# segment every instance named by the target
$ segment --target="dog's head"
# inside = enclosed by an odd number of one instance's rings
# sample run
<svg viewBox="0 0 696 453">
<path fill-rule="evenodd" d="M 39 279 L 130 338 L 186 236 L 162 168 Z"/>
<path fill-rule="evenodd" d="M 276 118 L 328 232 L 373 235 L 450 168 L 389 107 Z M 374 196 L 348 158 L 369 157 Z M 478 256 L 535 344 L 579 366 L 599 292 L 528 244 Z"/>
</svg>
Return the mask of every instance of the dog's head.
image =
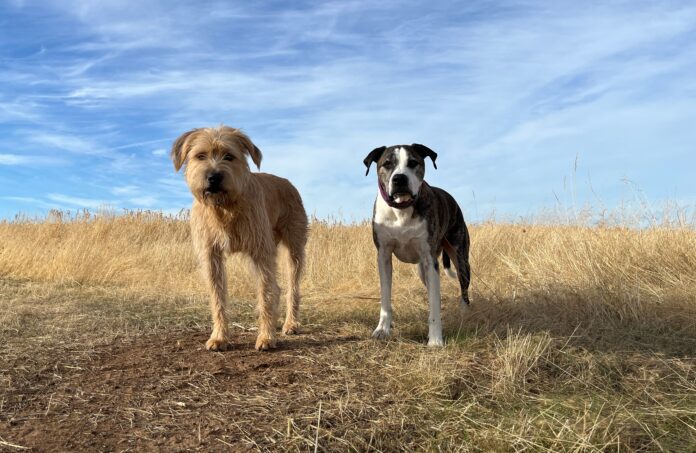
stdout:
<svg viewBox="0 0 696 453">
<path fill-rule="evenodd" d="M 407 203 L 415 199 L 418 194 L 425 175 L 425 158 L 430 157 L 436 169 L 436 163 L 437 153 L 425 146 L 420 144 L 407 145 L 383 146 L 375 149 L 366 156 L 363 162 L 367 168 L 366 176 L 369 172 L 370 166 L 374 161 L 377 165 L 378 182 L 383 192 L 391 201 L 398 204 Z"/>
<path fill-rule="evenodd" d="M 221 205 L 233 202 L 242 194 L 250 176 L 250 170 L 247 159 L 249 155 L 256 166 L 260 167 L 262 156 L 261 152 L 244 133 L 237 129 L 225 126 L 220 126 L 215 128 L 206 128 L 194 129 L 181 135 L 174 143 L 171 152 L 171 158 L 177 171 L 185 164 L 185 178 L 190 189 L 195 198 L 200 202 L 215 205 Z"/>
</svg>

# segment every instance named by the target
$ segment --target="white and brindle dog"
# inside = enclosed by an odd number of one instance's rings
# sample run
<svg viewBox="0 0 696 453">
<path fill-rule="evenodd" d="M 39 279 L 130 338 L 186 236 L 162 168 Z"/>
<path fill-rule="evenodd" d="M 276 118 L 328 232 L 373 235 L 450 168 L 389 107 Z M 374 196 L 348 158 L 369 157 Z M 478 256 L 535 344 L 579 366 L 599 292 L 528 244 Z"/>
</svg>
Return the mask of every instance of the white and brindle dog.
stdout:
<svg viewBox="0 0 696 453">
<path fill-rule="evenodd" d="M 443 267 L 450 276 L 455 276 L 450 267 L 450 261 L 454 261 L 461 289 L 460 310 L 465 311 L 469 304 L 468 289 L 470 282 L 470 267 L 468 259 L 470 240 L 462 212 L 454 198 L 444 190 L 429 185 L 424 181 L 425 167 L 425 158 L 430 157 L 435 168 L 436 153 L 424 145 L 412 144 L 377 148 L 370 152 L 364 160 L 368 174 L 372 162 L 377 163 L 378 191 L 373 213 L 373 239 L 378 252 L 378 262 L 381 290 L 381 308 L 379 322 L 372 336 L 378 339 L 386 339 L 390 333 L 392 318 L 391 298 L 392 278 L 392 253 L 403 262 L 417 264 L 420 277 L 427 288 L 429 304 L 429 331 L 428 346 L 443 346 L 441 311 L 441 300 L 438 258 L 442 252 Z"/>
</svg>

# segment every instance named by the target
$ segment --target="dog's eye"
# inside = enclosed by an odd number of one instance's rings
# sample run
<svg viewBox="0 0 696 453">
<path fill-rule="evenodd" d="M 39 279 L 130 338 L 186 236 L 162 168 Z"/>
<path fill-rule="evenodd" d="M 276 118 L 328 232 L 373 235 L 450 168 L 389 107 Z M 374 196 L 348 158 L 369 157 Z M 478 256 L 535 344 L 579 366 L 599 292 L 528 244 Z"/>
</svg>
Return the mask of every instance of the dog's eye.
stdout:
<svg viewBox="0 0 696 453">
<path fill-rule="evenodd" d="M 206 154 L 202 153 L 196 155 L 196 159 L 201 160 L 205 160 L 207 158 Z"/>
<path fill-rule="evenodd" d="M 382 166 L 387 169 L 389 169 L 393 168 L 394 165 L 392 161 L 385 161 Z"/>
<path fill-rule="evenodd" d="M 418 161 L 413 159 L 412 159 L 407 162 L 407 167 L 410 168 L 414 168 L 418 166 Z"/>
<path fill-rule="evenodd" d="M 228 153 L 223 156 L 223 160 L 229 161 L 233 161 L 235 158 L 235 156 L 229 153 Z"/>
</svg>

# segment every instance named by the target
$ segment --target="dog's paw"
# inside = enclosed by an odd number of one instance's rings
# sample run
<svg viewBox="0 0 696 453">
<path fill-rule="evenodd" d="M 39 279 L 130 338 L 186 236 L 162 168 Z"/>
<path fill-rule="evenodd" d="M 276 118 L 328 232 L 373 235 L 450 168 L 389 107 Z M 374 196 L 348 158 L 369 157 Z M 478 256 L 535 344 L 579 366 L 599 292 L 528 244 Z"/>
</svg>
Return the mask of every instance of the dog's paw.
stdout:
<svg viewBox="0 0 696 453">
<path fill-rule="evenodd" d="M 299 333 L 300 324 L 297 322 L 285 322 L 282 328 L 282 333 L 285 335 L 295 335 Z"/>
<path fill-rule="evenodd" d="M 468 313 L 470 310 L 470 305 L 469 300 L 462 299 L 460 300 L 459 309 L 460 315 L 464 315 Z"/>
<path fill-rule="evenodd" d="M 267 336 L 259 335 L 257 338 L 255 346 L 256 350 L 261 351 L 265 351 L 270 349 L 274 349 L 276 346 L 276 339 Z"/>
<path fill-rule="evenodd" d="M 428 341 L 427 346 L 430 347 L 442 347 L 444 346 L 444 342 L 442 338 L 440 337 L 436 337 L 434 338 L 430 338 Z"/>
<path fill-rule="evenodd" d="M 207 350 L 214 351 L 225 351 L 231 349 L 231 345 L 230 342 L 224 339 L 210 337 L 212 338 L 208 339 L 205 346 Z"/>
<path fill-rule="evenodd" d="M 385 328 L 377 327 L 372 334 L 372 338 L 379 340 L 384 340 L 388 339 L 390 335 L 390 331 L 383 329 Z"/>
</svg>

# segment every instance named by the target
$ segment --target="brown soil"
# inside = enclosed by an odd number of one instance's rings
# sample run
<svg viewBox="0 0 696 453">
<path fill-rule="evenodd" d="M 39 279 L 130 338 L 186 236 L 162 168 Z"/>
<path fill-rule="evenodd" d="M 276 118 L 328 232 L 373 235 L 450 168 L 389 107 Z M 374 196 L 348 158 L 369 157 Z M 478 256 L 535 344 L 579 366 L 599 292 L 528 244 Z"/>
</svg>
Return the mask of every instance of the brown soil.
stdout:
<svg viewBox="0 0 696 453">
<path fill-rule="evenodd" d="M 181 331 L 173 333 L 115 340 L 112 344 L 101 346 L 87 353 L 64 351 L 64 357 L 54 356 L 38 375 L 28 376 L 15 375 L 10 400 L 3 401 L 4 409 L 0 408 L 0 436 L 14 444 L 40 451 L 139 451 L 157 449 L 168 451 L 191 450 L 227 450 L 309 448 L 313 440 L 307 434 L 317 422 L 317 413 L 307 413 L 307 407 L 316 408 L 323 395 L 311 391 L 312 382 L 306 379 L 317 373 L 326 376 L 332 370 L 313 358 L 332 345 L 356 341 L 355 337 L 299 336 L 283 340 L 278 350 L 261 354 L 253 349 L 255 337 L 253 331 L 237 335 L 233 350 L 222 353 L 206 352 L 202 346 L 207 338 L 204 332 Z M 6 364 L 11 372 L 20 372 L 24 358 L 18 358 L 16 363 Z M 301 410 L 296 412 L 293 400 Z"/>
</svg>

